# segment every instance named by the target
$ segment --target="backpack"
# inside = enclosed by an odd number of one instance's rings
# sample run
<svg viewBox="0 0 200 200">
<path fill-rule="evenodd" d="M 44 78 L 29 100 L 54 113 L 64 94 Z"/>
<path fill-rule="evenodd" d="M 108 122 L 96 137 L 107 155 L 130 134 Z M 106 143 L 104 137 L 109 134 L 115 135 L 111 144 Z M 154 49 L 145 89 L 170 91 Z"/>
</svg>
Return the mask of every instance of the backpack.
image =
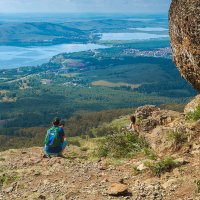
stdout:
<svg viewBox="0 0 200 200">
<path fill-rule="evenodd" d="M 58 147 L 61 143 L 61 141 L 59 137 L 59 128 L 57 127 L 54 127 L 50 128 L 47 132 L 45 139 L 45 144 L 50 147 Z"/>
</svg>

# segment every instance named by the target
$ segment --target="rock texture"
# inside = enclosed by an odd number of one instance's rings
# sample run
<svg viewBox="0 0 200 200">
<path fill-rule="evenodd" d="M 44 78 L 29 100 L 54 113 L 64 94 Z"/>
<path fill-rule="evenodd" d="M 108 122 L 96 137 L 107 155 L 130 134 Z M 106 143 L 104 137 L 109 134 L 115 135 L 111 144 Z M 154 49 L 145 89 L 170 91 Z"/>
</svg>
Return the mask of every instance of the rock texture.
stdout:
<svg viewBox="0 0 200 200">
<path fill-rule="evenodd" d="M 190 82 L 195 89 L 200 90 L 200 0 L 172 0 L 169 15 L 169 23 L 171 42 L 173 53 L 174 60 L 181 74 L 186 80 Z"/>
<path fill-rule="evenodd" d="M 186 114 L 192 112 L 194 112 L 196 109 L 200 104 L 200 95 L 197 95 L 191 102 L 187 104 L 184 110 L 185 115 Z"/>
</svg>

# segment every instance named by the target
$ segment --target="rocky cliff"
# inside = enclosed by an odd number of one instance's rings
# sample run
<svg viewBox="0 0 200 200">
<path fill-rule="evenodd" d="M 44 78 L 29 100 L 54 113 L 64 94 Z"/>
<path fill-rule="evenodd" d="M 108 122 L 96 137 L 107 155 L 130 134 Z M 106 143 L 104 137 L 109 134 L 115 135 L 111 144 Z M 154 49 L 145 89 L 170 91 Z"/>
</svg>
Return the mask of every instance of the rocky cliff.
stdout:
<svg viewBox="0 0 200 200">
<path fill-rule="evenodd" d="M 173 53 L 174 60 L 181 74 L 186 80 L 190 82 L 195 89 L 200 90 L 200 0 L 173 0 L 170 8 L 169 17 L 169 22 L 171 42 Z"/>
</svg>

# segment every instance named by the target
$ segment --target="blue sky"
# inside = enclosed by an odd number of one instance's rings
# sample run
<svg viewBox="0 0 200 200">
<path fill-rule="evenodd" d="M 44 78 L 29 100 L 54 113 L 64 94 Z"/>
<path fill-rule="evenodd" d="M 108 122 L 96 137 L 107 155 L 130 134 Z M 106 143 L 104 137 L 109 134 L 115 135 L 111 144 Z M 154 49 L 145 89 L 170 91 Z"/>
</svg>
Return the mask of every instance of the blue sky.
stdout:
<svg viewBox="0 0 200 200">
<path fill-rule="evenodd" d="M 91 13 L 89 12 L 96 13 L 135 13 L 150 13 L 152 14 L 163 13 L 167 14 L 171 0 L 0 0 L 0 13 L 13 13 L 36 12 L 48 12 L 74 13 L 78 12 L 79 13 Z"/>
</svg>

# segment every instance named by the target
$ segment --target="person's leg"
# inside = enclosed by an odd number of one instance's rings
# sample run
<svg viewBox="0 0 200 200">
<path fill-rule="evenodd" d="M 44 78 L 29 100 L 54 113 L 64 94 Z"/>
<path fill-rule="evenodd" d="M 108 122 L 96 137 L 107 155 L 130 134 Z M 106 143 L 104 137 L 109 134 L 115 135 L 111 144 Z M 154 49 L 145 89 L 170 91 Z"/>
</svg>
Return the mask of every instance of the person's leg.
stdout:
<svg viewBox="0 0 200 200">
<path fill-rule="evenodd" d="M 65 139 L 62 144 L 62 153 L 66 147 L 68 143 Z"/>
<path fill-rule="evenodd" d="M 46 144 L 43 149 L 44 153 L 43 158 L 51 158 L 51 156 L 47 153 L 46 148 Z"/>
</svg>

